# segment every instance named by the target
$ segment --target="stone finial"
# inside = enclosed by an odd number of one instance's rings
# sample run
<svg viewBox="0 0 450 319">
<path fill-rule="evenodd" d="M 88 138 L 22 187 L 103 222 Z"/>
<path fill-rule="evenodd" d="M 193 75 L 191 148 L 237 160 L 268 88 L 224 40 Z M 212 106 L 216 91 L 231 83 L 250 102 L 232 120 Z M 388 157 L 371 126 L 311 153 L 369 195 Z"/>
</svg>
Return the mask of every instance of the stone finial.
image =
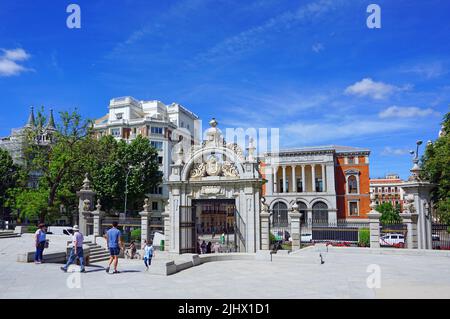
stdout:
<svg viewBox="0 0 450 319">
<path fill-rule="evenodd" d="M 183 146 L 182 142 L 180 142 L 176 145 L 178 146 L 176 152 L 176 158 L 175 165 L 180 165 L 180 167 L 183 163 L 183 159 L 184 155 Z"/>
<path fill-rule="evenodd" d="M 298 209 L 299 207 L 296 201 L 292 206 L 292 210 L 294 213 L 298 213 L 299 211 Z"/>
<path fill-rule="evenodd" d="M 210 122 L 209 121 L 210 126 L 215 128 L 216 126 L 217 128 L 218 123 L 215 118 L 212 118 Z"/>
<path fill-rule="evenodd" d="M 149 200 L 148 198 L 145 198 L 144 201 L 143 211 L 145 212 L 149 212 L 150 211 Z"/>
<path fill-rule="evenodd" d="M 261 213 L 269 213 L 269 209 L 267 203 L 266 205 L 266 201 L 265 197 L 261 197 Z"/>
<path fill-rule="evenodd" d="M 101 211 L 101 207 L 102 207 L 100 199 L 98 199 L 97 202 L 96 208 L 99 213 Z"/>
<path fill-rule="evenodd" d="M 370 203 L 369 207 L 371 208 L 371 212 L 374 212 L 379 213 L 376 210 L 377 205 L 375 200 L 376 198 L 375 194 L 371 193 L 370 196 Z"/>
<path fill-rule="evenodd" d="M 90 190 L 91 184 L 91 183 L 88 177 L 88 173 L 86 173 L 85 176 L 85 178 L 83 182 L 83 186 L 82 189 L 85 190 Z"/>
<path fill-rule="evenodd" d="M 411 175 L 408 180 L 411 181 L 421 181 L 420 178 L 420 174 L 422 170 L 422 169 L 419 164 L 419 148 L 423 141 L 419 140 L 416 143 L 416 151 L 410 151 L 410 154 L 415 156 L 412 158 L 413 166 L 410 171 L 411 173 Z"/>
</svg>

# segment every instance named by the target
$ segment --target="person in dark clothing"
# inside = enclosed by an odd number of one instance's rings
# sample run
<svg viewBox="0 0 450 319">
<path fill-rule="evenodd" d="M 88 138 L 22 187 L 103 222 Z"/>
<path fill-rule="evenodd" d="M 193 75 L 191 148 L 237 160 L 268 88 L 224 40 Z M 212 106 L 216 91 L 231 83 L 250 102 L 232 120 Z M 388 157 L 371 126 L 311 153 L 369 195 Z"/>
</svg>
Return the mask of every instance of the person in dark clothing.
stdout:
<svg viewBox="0 0 450 319">
<path fill-rule="evenodd" d="M 212 243 L 210 242 L 208 242 L 206 250 L 207 255 L 208 254 L 212 253 L 211 252 Z"/>
</svg>

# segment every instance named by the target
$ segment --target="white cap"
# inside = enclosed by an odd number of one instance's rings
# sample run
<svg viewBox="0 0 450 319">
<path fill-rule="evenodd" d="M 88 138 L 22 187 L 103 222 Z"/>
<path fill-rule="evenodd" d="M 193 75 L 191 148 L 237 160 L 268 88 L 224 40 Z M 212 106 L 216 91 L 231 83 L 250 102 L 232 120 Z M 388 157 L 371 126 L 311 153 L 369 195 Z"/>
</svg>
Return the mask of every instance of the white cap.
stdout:
<svg viewBox="0 0 450 319">
<path fill-rule="evenodd" d="M 74 231 L 78 231 L 79 230 L 79 226 L 78 225 L 74 225 L 73 228 Z"/>
</svg>

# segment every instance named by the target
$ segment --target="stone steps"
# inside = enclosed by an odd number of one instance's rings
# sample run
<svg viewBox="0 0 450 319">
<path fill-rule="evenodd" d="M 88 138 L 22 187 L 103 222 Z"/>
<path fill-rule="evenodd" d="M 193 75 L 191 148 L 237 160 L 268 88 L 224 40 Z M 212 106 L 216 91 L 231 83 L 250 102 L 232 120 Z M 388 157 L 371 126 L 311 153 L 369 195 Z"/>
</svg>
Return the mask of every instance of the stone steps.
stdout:
<svg viewBox="0 0 450 319">
<path fill-rule="evenodd" d="M 98 245 L 89 241 L 85 242 L 89 247 L 90 249 L 89 263 L 94 263 L 109 260 L 110 256 L 109 251 Z"/>
<path fill-rule="evenodd" d="M 1 231 L 0 234 L 0 239 L 3 238 L 14 238 L 19 237 L 22 235 L 12 232 L 14 231 Z"/>
</svg>

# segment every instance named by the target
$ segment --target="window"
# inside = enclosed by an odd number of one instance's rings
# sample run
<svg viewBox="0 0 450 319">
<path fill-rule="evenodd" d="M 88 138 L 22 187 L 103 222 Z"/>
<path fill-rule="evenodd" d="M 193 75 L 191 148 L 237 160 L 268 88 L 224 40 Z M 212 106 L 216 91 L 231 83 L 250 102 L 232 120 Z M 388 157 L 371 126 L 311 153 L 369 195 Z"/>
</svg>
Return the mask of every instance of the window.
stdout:
<svg viewBox="0 0 450 319">
<path fill-rule="evenodd" d="M 161 127 L 153 127 L 152 125 L 151 130 L 151 134 L 155 134 L 162 135 L 163 133 L 163 128 Z"/>
<path fill-rule="evenodd" d="M 355 162 L 355 161 L 354 157 L 348 157 L 347 161 L 349 161 L 346 163 L 350 164 L 354 164 Z"/>
<path fill-rule="evenodd" d="M 301 202 L 297 202 L 297 203 L 299 207 L 299 211 L 302 215 L 301 216 L 301 223 L 304 224 L 306 220 L 307 216 L 307 205 L 305 203 Z"/>
<path fill-rule="evenodd" d="M 116 117 L 117 120 L 121 120 L 123 117 L 123 113 L 118 113 L 117 112 Z"/>
<path fill-rule="evenodd" d="M 358 184 L 356 176 L 352 175 L 350 176 L 349 176 L 347 181 L 348 185 L 348 193 L 351 194 L 357 194 L 358 192 Z"/>
<path fill-rule="evenodd" d="M 302 179 L 297 179 L 297 192 L 303 192 L 303 190 Z"/>
<path fill-rule="evenodd" d="M 313 219 L 320 222 L 328 222 L 328 207 L 326 203 L 322 202 L 318 202 L 313 205 L 312 210 Z"/>
<path fill-rule="evenodd" d="M 349 202 L 349 216 L 359 216 L 359 211 L 358 202 L 354 201 L 356 202 Z"/>
<path fill-rule="evenodd" d="M 159 164 L 163 164 L 163 157 L 162 156 L 158 156 L 158 162 Z"/>
<path fill-rule="evenodd" d="M 321 178 L 316 178 L 315 183 L 316 192 L 323 192 L 323 182 Z"/>
<path fill-rule="evenodd" d="M 282 202 L 278 202 L 274 204 L 273 208 L 272 221 L 272 225 L 275 227 L 287 227 L 288 225 L 288 212 L 287 205 Z"/>
<path fill-rule="evenodd" d="M 120 137 L 121 135 L 120 128 L 113 128 L 115 129 L 111 129 L 111 135 L 115 137 Z"/>
<path fill-rule="evenodd" d="M 162 150 L 163 148 L 163 142 L 159 141 L 151 141 L 151 146 L 152 146 L 158 150 Z"/>
<path fill-rule="evenodd" d="M 158 202 L 152 202 L 152 210 L 157 211 L 158 209 Z"/>
</svg>

